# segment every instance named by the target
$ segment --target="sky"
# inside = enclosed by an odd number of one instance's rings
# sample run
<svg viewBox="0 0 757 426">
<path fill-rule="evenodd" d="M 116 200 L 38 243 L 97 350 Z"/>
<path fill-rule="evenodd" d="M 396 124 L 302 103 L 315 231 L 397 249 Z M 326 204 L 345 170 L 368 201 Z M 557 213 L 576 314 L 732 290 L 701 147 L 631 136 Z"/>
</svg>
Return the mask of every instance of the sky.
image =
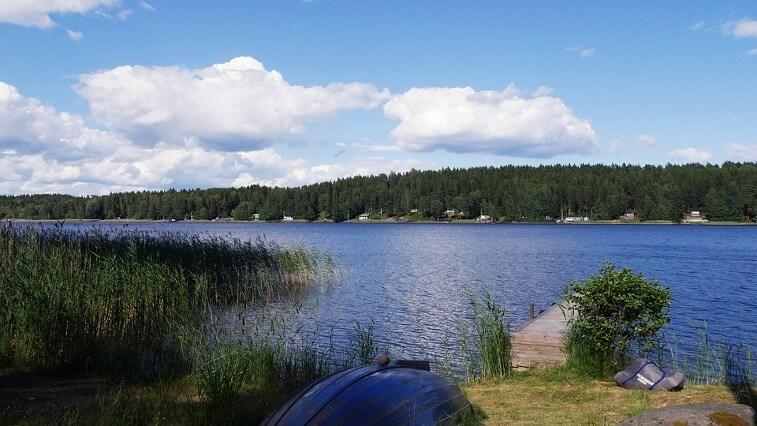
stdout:
<svg viewBox="0 0 757 426">
<path fill-rule="evenodd" d="M 721 163 L 725 161 L 757 161 L 757 4 L 753 1 L 713 2 L 402 1 L 290 0 L 253 1 L 85 0 L 0 0 L 0 194 L 56 193 L 99 194 L 122 191 L 262 185 L 295 186 L 350 176 L 427 169 L 514 164 L 614 164 Z"/>
</svg>

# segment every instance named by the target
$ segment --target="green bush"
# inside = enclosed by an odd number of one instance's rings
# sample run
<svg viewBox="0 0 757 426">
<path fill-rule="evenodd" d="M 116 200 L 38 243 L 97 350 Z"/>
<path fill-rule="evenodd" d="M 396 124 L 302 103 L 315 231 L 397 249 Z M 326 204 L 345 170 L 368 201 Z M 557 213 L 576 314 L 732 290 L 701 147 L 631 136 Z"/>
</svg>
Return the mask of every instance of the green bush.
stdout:
<svg viewBox="0 0 757 426">
<path fill-rule="evenodd" d="M 590 364 L 598 374 L 602 374 L 626 361 L 633 352 L 644 355 L 658 346 L 658 331 L 670 321 L 668 313 L 671 303 L 671 292 L 655 280 L 649 280 L 627 268 L 618 270 L 613 264 L 605 264 L 597 274 L 579 282 L 571 282 L 564 298 L 566 307 L 578 313 L 570 319 L 566 347 L 570 364 Z"/>
</svg>

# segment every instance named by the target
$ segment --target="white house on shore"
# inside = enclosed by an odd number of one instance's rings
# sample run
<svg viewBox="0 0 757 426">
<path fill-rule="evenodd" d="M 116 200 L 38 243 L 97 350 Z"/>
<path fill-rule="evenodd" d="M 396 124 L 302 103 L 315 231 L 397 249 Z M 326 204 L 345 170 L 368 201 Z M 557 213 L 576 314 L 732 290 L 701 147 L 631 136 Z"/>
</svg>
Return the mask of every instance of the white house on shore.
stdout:
<svg viewBox="0 0 757 426">
<path fill-rule="evenodd" d="M 681 223 L 688 223 L 686 224 L 695 223 L 707 223 L 708 221 L 705 216 L 701 211 L 694 210 L 684 214 L 684 218 Z"/>
<path fill-rule="evenodd" d="M 295 219 L 291 216 L 284 215 L 282 221 L 292 221 Z"/>
<path fill-rule="evenodd" d="M 565 217 L 564 216 L 563 222 L 569 223 L 578 222 L 588 222 L 590 217 L 586 216 L 578 216 L 570 215 Z"/>
<path fill-rule="evenodd" d="M 368 221 L 370 218 L 370 214 L 366 213 L 363 213 L 359 215 L 358 218 L 359 221 Z"/>
<path fill-rule="evenodd" d="M 492 219 L 490 215 L 481 214 L 481 215 L 476 218 L 476 221 L 481 222 L 491 222 Z"/>
</svg>

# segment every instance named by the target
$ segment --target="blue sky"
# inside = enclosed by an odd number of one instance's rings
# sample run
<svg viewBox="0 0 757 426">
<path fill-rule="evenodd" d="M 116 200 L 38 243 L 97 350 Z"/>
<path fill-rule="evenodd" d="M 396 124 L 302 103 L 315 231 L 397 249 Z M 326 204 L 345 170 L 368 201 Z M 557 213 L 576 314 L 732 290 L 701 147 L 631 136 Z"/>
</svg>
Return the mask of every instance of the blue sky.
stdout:
<svg viewBox="0 0 757 426">
<path fill-rule="evenodd" d="M 623 2 L 329 1 L 194 1 L 72 0 L 66 8 L 47 0 L 24 3 L 0 1 L 0 167 L 0 193 L 63 192 L 81 194 L 123 190 L 263 184 L 296 185 L 349 175 L 452 166 L 561 163 L 637 163 L 757 161 L 757 4 L 750 2 L 627 3 Z"/>
</svg>

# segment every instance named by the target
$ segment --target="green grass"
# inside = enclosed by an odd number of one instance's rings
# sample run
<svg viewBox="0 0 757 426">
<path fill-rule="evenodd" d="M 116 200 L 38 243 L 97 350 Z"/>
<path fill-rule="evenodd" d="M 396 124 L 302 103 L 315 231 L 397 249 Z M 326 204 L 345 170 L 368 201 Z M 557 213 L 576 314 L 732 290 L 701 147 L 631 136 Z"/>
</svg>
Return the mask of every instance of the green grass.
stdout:
<svg viewBox="0 0 757 426">
<path fill-rule="evenodd" d="M 679 392 L 657 392 L 631 391 L 618 387 L 612 380 L 596 379 L 566 367 L 561 367 L 543 371 L 514 372 L 508 379 L 490 379 L 471 382 L 463 385 L 466 394 L 476 410 L 482 424 L 522 425 L 611 425 L 645 411 L 665 406 L 692 403 L 717 402 L 734 403 L 739 401 L 726 385 L 689 385 Z"/>
<path fill-rule="evenodd" d="M 206 354 L 205 359 L 193 375 L 199 397 L 216 406 L 227 404 L 237 399 L 243 394 L 258 391 L 285 395 L 293 392 L 300 387 L 316 379 L 330 374 L 343 366 L 343 362 L 338 362 L 334 354 L 322 354 L 309 347 L 288 347 L 282 343 L 269 340 L 250 341 L 245 344 L 233 344 L 221 345 L 213 351 Z"/>
</svg>

